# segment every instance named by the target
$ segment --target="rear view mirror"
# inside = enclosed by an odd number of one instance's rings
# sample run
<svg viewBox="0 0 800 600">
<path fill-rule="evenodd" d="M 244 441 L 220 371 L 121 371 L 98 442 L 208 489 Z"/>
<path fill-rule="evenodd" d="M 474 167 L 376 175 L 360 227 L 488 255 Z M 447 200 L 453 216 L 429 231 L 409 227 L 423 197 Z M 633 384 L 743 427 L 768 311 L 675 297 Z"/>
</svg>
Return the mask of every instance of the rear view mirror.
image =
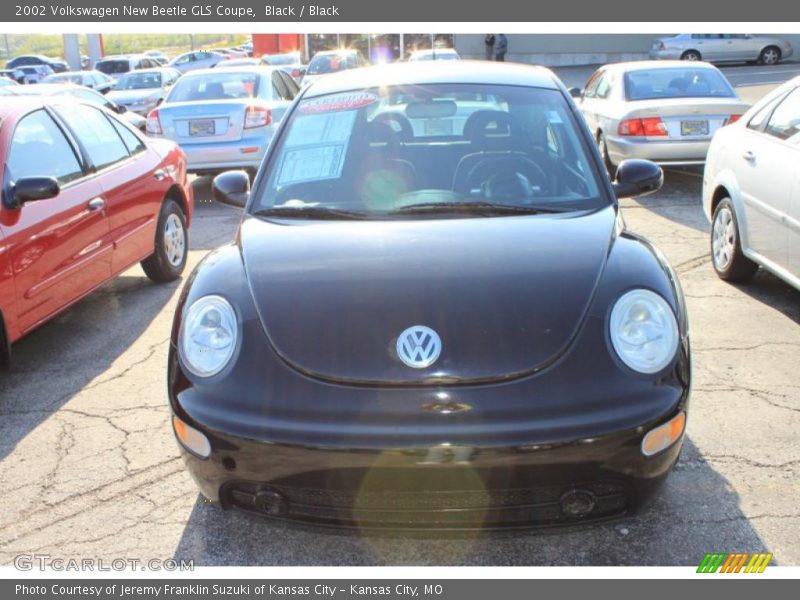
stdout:
<svg viewBox="0 0 800 600">
<path fill-rule="evenodd" d="M 53 198 L 60 193 L 60 187 L 58 181 L 52 177 L 27 177 L 18 180 L 10 185 L 9 193 L 6 202 L 7 207 L 13 209 L 22 207 L 25 203 Z"/>
<path fill-rule="evenodd" d="M 581 89 L 576 87 L 573 87 L 568 90 L 569 93 L 572 98 L 579 99 L 583 97 L 583 93 Z"/>
<path fill-rule="evenodd" d="M 616 178 L 612 185 L 618 199 L 644 195 L 655 192 L 662 186 L 664 177 L 662 168 L 650 161 L 639 159 L 629 159 L 620 163 L 617 169 Z"/>
<path fill-rule="evenodd" d="M 250 180 L 246 171 L 239 170 L 224 172 L 216 176 L 212 183 L 212 193 L 215 200 L 221 203 L 237 207 L 242 208 L 246 205 L 249 196 L 250 188 Z"/>
</svg>

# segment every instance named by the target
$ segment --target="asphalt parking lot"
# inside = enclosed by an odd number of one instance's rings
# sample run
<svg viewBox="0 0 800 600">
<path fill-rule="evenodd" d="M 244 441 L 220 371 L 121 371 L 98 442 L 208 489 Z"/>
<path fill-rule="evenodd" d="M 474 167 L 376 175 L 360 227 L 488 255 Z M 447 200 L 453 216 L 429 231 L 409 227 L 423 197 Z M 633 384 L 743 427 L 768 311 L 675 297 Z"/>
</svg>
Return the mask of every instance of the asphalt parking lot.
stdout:
<svg viewBox="0 0 800 600">
<path fill-rule="evenodd" d="M 154 285 L 135 267 L 15 345 L 13 367 L 0 375 L 0 477 L 4 492 L 0 501 L 0 564 L 10 564 L 16 555 L 35 553 L 65 558 L 192 558 L 196 565 L 461 565 L 697 565 L 706 552 L 772 551 L 775 564 L 800 565 L 800 443 L 800 379 L 796 376 L 800 343 L 800 293 L 765 272 L 746 285 L 731 285 L 716 279 L 708 254 L 708 225 L 700 209 L 700 172 L 668 170 L 664 188 L 654 196 L 621 202 L 628 227 L 657 243 L 678 271 L 688 300 L 694 359 L 694 385 L 687 438 L 680 461 L 660 496 L 639 516 L 598 525 L 521 533 L 411 536 L 341 533 L 280 525 L 217 509 L 201 500 L 179 457 L 168 417 L 165 370 L 170 326 L 181 283 Z M 232 239 L 240 212 L 211 202 L 208 178 L 195 180 L 197 210 L 191 233 L 190 269 L 210 250 Z M 775 84 L 755 74 L 742 95 L 751 101 Z"/>
</svg>

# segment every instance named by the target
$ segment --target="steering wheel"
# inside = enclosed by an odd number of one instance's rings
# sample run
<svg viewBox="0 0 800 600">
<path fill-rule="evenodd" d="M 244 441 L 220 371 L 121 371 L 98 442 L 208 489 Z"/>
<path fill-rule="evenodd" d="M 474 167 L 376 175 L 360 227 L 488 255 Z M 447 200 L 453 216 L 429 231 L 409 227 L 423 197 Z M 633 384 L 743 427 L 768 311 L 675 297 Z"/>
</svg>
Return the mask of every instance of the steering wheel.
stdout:
<svg viewBox="0 0 800 600">
<path fill-rule="evenodd" d="M 530 197 L 552 193 L 550 179 L 545 172 L 536 162 L 525 156 L 497 156 L 485 158 L 469 170 L 465 178 L 454 185 L 454 190 L 471 193 L 475 190 L 480 190 L 481 196 L 487 199 L 507 199 L 525 197 Z"/>
<path fill-rule="evenodd" d="M 414 137 L 412 125 L 408 119 L 402 114 L 395 112 L 385 112 L 376 116 L 372 123 L 384 123 L 390 127 L 397 133 L 402 141 L 406 141 L 411 139 Z"/>
</svg>

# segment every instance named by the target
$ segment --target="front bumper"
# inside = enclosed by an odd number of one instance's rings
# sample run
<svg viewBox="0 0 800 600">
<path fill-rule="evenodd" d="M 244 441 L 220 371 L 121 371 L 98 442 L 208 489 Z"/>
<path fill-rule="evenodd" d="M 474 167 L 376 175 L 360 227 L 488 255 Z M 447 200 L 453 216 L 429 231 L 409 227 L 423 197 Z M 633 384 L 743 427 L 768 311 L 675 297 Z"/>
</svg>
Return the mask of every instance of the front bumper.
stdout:
<svg viewBox="0 0 800 600">
<path fill-rule="evenodd" d="M 650 160 L 661 165 L 704 165 L 711 139 L 686 141 L 682 140 L 648 141 L 641 139 L 626 139 L 608 137 L 606 141 L 610 160 L 616 165 L 624 160 L 634 158 Z"/>
<path fill-rule="evenodd" d="M 365 528 L 462 529 L 522 528 L 562 525 L 612 518 L 634 513 L 661 484 L 679 456 L 683 438 L 658 455 L 647 459 L 640 450 L 643 428 L 610 435 L 561 443 L 500 447 L 477 447 L 438 445 L 387 450 L 380 449 L 308 447 L 242 439 L 204 430 L 212 442 L 213 451 L 209 459 L 201 459 L 182 448 L 185 463 L 204 496 L 226 508 L 278 519 L 332 526 Z M 590 503 L 592 509 L 570 514 L 569 504 L 577 498 Z"/>
</svg>

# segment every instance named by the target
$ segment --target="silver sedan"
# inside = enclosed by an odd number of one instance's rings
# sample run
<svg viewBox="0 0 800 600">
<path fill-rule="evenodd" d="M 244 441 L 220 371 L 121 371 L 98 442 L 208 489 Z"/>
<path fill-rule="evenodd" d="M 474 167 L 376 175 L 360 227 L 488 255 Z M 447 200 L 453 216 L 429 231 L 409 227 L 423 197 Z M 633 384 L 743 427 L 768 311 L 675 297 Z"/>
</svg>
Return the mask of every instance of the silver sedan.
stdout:
<svg viewBox="0 0 800 600">
<path fill-rule="evenodd" d="M 181 77 L 173 86 L 163 103 L 149 113 L 147 120 L 147 133 L 151 136 L 167 138 L 179 144 L 187 158 L 187 171 L 199 174 L 210 174 L 229 169 L 245 169 L 253 173 L 258 168 L 280 120 L 299 89 L 294 80 L 279 68 L 258 66 L 226 69 L 208 69 L 193 71 Z"/>
<path fill-rule="evenodd" d="M 769 65 L 774 65 L 793 54 L 793 48 L 789 42 L 778 38 L 745 34 L 696 34 L 681 34 L 654 40 L 650 53 L 651 59 L 676 59 L 692 61 L 727 62 L 758 62 Z"/>
<path fill-rule="evenodd" d="M 641 61 L 608 65 L 597 70 L 591 77 L 583 90 L 573 89 L 572 93 L 595 139 L 609 172 L 613 174 L 616 165 L 628 158 L 648 159 L 662 165 L 700 165 L 704 163 L 710 140 L 718 129 L 737 120 L 749 107 L 741 100 L 723 74 L 715 67 L 706 63 L 687 64 L 679 61 Z"/>
</svg>

